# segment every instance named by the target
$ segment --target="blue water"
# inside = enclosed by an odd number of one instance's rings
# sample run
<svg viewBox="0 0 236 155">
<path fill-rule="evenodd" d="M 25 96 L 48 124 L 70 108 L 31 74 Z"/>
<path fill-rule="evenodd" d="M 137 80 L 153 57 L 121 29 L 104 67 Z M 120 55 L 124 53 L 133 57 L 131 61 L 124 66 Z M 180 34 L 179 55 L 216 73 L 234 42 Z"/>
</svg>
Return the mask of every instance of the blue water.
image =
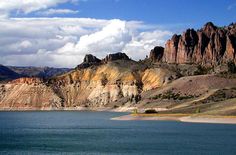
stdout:
<svg viewBox="0 0 236 155">
<path fill-rule="evenodd" d="M 124 115 L 123 113 L 99 112 L 0 112 L 0 154 L 25 154 L 29 155 L 40 154 L 77 154 L 94 155 L 98 154 L 105 155 L 137 155 L 141 154 L 148 155 L 154 155 L 158 154 L 165 155 L 173 155 L 177 154 L 182 155 L 189 155 L 193 154 L 200 155 L 202 154 L 223 155 L 229 154 L 236 155 L 236 125 L 210 124 L 202 124 L 186 123 L 170 121 L 119 121 L 109 120 L 113 117 Z"/>
</svg>

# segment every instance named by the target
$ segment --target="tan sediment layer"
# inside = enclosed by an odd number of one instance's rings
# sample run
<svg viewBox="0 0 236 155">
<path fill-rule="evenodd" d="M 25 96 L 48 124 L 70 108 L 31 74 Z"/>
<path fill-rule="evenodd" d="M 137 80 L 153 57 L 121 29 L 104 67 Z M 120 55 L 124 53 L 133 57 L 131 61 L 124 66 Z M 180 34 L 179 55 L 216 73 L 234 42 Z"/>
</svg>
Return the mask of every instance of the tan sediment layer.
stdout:
<svg viewBox="0 0 236 155">
<path fill-rule="evenodd" d="M 162 115 L 158 114 L 130 114 L 132 115 L 127 115 L 119 117 L 113 118 L 111 119 L 114 120 L 121 120 L 125 121 L 132 120 L 160 120 L 177 121 L 194 123 L 210 123 L 229 124 L 236 124 L 236 116 L 220 116 L 206 115 L 198 116 L 183 114 L 166 114 Z"/>
<path fill-rule="evenodd" d="M 27 107 L 19 108 L 19 107 L 17 108 L 1 108 L 0 111 L 111 111 L 111 108 L 102 107 L 94 108 L 90 107 L 92 108 L 84 107 L 79 107 L 63 108 L 39 108 L 29 107 L 25 108 Z"/>
</svg>

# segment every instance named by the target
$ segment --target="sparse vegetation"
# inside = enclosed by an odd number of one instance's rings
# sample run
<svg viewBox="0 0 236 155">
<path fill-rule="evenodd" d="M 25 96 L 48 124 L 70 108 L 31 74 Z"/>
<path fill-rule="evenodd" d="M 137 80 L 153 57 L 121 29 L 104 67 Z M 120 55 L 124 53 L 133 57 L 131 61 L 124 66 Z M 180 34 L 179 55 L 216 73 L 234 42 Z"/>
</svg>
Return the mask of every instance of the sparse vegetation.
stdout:
<svg viewBox="0 0 236 155">
<path fill-rule="evenodd" d="M 132 112 L 132 114 L 137 114 L 138 112 L 137 108 L 136 110 L 135 108 Z"/>
<path fill-rule="evenodd" d="M 196 114 L 201 113 L 201 111 L 199 107 L 196 109 L 196 113 L 198 113 Z"/>
<path fill-rule="evenodd" d="M 222 101 L 228 99 L 236 98 L 236 89 L 234 88 L 230 88 L 232 89 L 222 89 L 215 92 L 215 93 L 204 100 L 200 101 L 203 103 L 216 102 Z"/>
<path fill-rule="evenodd" d="M 140 101 L 141 100 L 141 96 L 139 95 L 133 95 L 133 93 L 129 99 L 128 98 L 129 102 L 133 102 L 136 103 Z"/>
<path fill-rule="evenodd" d="M 210 67 L 205 67 L 201 65 L 199 65 L 198 64 L 197 69 L 194 73 L 194 75 L 202 75 L 210 73 L 210 71 L 213 69 Z"/>
<path fill-rule="evenodd" d="M 105 74 L 102 74 L 101 84 L 104 86 L 108 83 L 108 80 Z"/>
<path fill-rule="evenodd" d="M 196 96 L 190 95 L 186 95 L 184 96 L 179 93 L 174 93 L 174 92 L 170 90 L 168 91 L 167 92 L 163 94 L 159 94 L 151 98 L 152 99 L 154 100 L 159 99 L 168 99 L 171 100 L 169 99 L 178 100 L 182 100 L 194 98 Z"/>
<path fill-rule="evenodd" d="M 232 61 L 230 61 L 227 63 L 228 67 L 230 73 L 236 73 L 236 66 L 234 62 Z"/>
<path fill-rule="evenodd" d="M 114 105 L 113 108 L 119 108 L 119 106 L 118 105 Z"/>
</svg>

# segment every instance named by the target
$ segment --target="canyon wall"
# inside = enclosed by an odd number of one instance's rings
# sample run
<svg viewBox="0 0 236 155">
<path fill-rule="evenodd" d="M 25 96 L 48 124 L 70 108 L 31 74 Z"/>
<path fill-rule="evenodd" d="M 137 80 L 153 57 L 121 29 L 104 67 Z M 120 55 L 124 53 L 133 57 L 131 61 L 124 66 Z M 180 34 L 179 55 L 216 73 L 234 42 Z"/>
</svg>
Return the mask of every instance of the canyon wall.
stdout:
<svg viewBox="0 0 236 155">
<path fill-rule="evenodd" d="M 154 49 L 151 53 L 156 52 L 150 56 L 151 60 L 156 59 L 156 61 L 160 62 L 182 64 L 200 64 L 206 66 L 216 66 L 225 63 L 231 62 L 236 63 L 236 24 L 231 24 L 228 26 L 222 27 L 218 27 L 210 22 L 206 24 L 205 23 L 204 27 L 197 31 L 193 29 L 188 29 L 181 35 L 173 35 L 173 37 L 166 42 L 164 51 L 159 47 Z"/>
<path fill-rule="evenodd" d="M 14 80 L 2 85 L 0 92 L 0 102 L 1 108 L 12 109 L 10 108 L 27 109 L 56 109 L 65 108 L 88 107 L 100 107 L 109 106 L 109 104 L 123 98 L 132 99 L 134 103 L 140 100 L 140 94 L 145 91 L 157 88 L 165 85 L 178 76 L 174 73 L 166 69 L 156 68 L 148 68 L 147 66 L 131 60 L 124 54 L 119 53 L 117 54 L 110 55 L 101 61 L 95 57 L 90 55 L 86 56 L 83 63 L 74 70 L 62 75 L 46 80 L 42 80 L 38 78 L 21 78 Z"/>
<path fill-rule="evenodd" d="M 57 109 L 66 108 L 89 107 L 110 107 L 113 103 L 122 99 L 126 99 L 132 104 L 136 104 L 141 98 L 142 93 L 162 87 L 181 76 L 185 76 L 185 74 L 181 74 L 181 70 L 174 64 L 190 64 L 189 66 L 182 66 L 185 73 L 189 71 L 193 72 L 197 67 L 191 64 L 199 64 L 207 66 L 215 66 L 231 62 L 236 63 L 236 24 L 232 24 L 226 27 L 217 27 L 211 23 L 207 23 L 204 27 L 197 31 L 189 29 L 181 35 L 174 35 L 171 39 L 166 42 L 165 48 L 158 46 L 153 49 L 150 53 L 149 59 L 137 62 L 132 60 L 124 53 L 109 54 L 105 58 L 101 60 L 90 54 L 86 55 L 83 62 L 74 69 L 64 74 L 43 80 L 37 77 L 27 78 L 21 78 L 5 83 L 0 84 L 0 109 Z M 156 64 L 161 62 L 162 66 Z M 164 64 L 169 67 L 164 67 Z"/>
</svg>

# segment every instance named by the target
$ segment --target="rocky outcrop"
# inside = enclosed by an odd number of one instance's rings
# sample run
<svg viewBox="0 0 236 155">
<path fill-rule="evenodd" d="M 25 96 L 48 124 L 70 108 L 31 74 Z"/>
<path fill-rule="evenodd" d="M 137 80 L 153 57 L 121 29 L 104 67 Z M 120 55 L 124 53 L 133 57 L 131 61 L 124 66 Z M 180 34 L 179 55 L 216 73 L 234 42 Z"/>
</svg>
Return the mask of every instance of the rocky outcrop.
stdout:
<svg viewBox="0 0 236 155">
<path fill-rule="evenodd" d="M 151 50 L 149 57 L 149 59 L 153 62 L 158 61 L 156 62 L 160 62 L 162 59 L 164 52 L 164 48 L 160 46 L 156 46 L 153 50 Z"/>
<path fill-rule="evenodd" d="M 149 69 L 137 62 L 130 60 L 123 61 L 123 59 L 119 60 L 114 61 L 109 61 L 106 63 L 101 64 L 97 66 L 93 66 L 85 68 L 76 69 L 66 74 L 49 79 L 45 81 L 38 78 L 23 78 L 17 79 L 6 84 L 3 84 L 0 90 L 0 108 L 22 108 L 31 109 L 34 107 L 38 109 L 66 108 L 87 107 L 108 107 L 112 105 L 110 104 L 123 98 L 127 98 L 134 103 L 140 99 L 140 94 L 143 92 L 160 87 L 167 84 L 172 80 L 176 78 L 175 72 L 172 72 L 165 69 L 155 68 Z M 113 56 L 111 60 L 115 60 Z M 90 60 L 84 62 L 91 62 Z"/>
<path fill-rule="evenodd" d="M 125 53 L 117 52 L 119 53 L 110 54 L 105 57 L 102 61 L 104 63 L 106 63 L 110 61 L 121 60 L 130 60 L 130 59 Z"/>
<path fill-rule="evenodd" d="M 12 84 L 26 84 L 30 85 L 35 84 L 42 84 L 43 82 L 43 80 L 39 78 L 35 78 L 33 77 L 31 78 L 25 77 L 21 78 L 19 78 L 11 81 L 7 83 Z"/>
<path fill-rule="evenodd" d="M 46 85 L 41 79 L 35 78 L 22 78 L 15 80 L 5 84 L 1 84 L 0 87 L 0 105 L 1 109 L 14 110 L 45 110 L 58 109 L 62 107 L 62 101 L 60 97 L 56 94 L 55 93 L 51 87 L 46 86 Z"/>
<path fill-rule="evenodd" d="M 175 63 L 176 61 L 178 49 L 178 45 L 180 37 L 180 35 L 175 35 L 177 34 L 173 35 L 171 39 L 167 41 L 162 60 L 164 62 L 171 63 Z"/>
<path fill-rule="evenodd" d="M 65 107 L 87 106 L 92 107 L 109 106 L 109 104 L 118 100 L 125 97 L 133 98 L 140 95 L 144 91 L 160 87 L 168 83 L 168 79 L 170 80 L 172 76 L 175 77 L 175 73 L 162 69 L 146 69 L 140 64 L 131 60 L 123 61 L 122 59 L 114 62 L 109 60 L 108 62 L 95 67 L 77 70 L 74 71 L 69 74 L 55 78 L 50 80 L 50 85 L 52 85 L 54 90 L 65 102 Z"/>
<path fill-rule="evenodd" d="M 100 64 L 101 60 L 91 54 L 86 54 L 88 55 L 85 55 L 83 62 L 84 63 L 82 63 L 76 67 L 79 69 L 81 69 L 89 67 L 93 65 L 97 65 Z"/>
<path fill-rule="evenodd" d="M 105 57 L 105 58 L 101 60 L 94 56 L 90 54 L 85 55 L 83 62 L 79 65 L 78 64 L 77 69 L 82 69 L 87 68 L 91 66 L 95 66 L 99 65 L 113 61 L 118 60 L 130 60 L 128 56 L 124 53 L 118 52 L 119 53 L 110 54 Z"/>
<path fill-rule="evenodd" d="M 228 26 L 224 27 L 216 27 L 213 23 L 209 22 L 201 29 L 196 31 L 193 29 L 189 29 L 185 31 L 182 35 L 174 35 L 171 39 L 166 42 L 165 47 L 164 53 L 162 59 L 163 62 L 170 63 L 185 64 L 189 64 L 193 63 L 208 66 L 216 66 L 223 63 L 232 62 L 236 63 L 236 24 L 232 24 Z M 160 61 L 160 58 L 156 59 Z"/>
<path fill-rule="evenodd" d="M 64 74 L 47 79 L 33 78 L 21 78 L 5 83 L 0 84 L 0 108 L 5 109 L 17 108 L 28 109 L 52 109 L 86 107 L 110 107 L 115 105 L 111 103 L 117 103 L 124 98 L 124 102 L 120 102 L 122 106 L 127 103 L 134 105 L 143 98 L 142 94 L 155 93 L 161 86 L 165 89 L 170 88 L 170 82 L 184 75 L 194 75 L 196 71 L 205 72 L 204 68 L 198 68 L 199 64 L 207 66 L 223 66 L 227 63 L 236 63 L 236 23 L 229 26 L 220 28 L 215 26 L 211 23 L 207 23 L 202 29 L 198 30 L 189 29 L 181 35 L 174 35 L 171 39 L 167 41 L 165 48 L 161 47 L 156 47 L 152 50 L 148 59 L 137 62 L 132 60 L 124 53 L 120 53 L 110 54 L 101 60 L 92 55 L 86 55 L 82 64 L 78 65 L 76 69 L 70 71 Z M 190 79 L 186 86 L 191 86 L 192 91 L 204 90 L 205 84 L 201 85 L 197 90 L 188 83 L 195 83 Z M 228 86 L 233 85 L 232 80 L 226 79 Z M 152 103 L 148 105 L 149 99 L 143 103 L 149 106 L 153 105 Z M 220 80 L 218 83 L 223 84 Z M 182 85 L 178 83 L 180 88 Z M 155 64 L 152 62 L 159 62 Z M 1 74 L 1 65 L 0 72 Z"/>
</svg>

